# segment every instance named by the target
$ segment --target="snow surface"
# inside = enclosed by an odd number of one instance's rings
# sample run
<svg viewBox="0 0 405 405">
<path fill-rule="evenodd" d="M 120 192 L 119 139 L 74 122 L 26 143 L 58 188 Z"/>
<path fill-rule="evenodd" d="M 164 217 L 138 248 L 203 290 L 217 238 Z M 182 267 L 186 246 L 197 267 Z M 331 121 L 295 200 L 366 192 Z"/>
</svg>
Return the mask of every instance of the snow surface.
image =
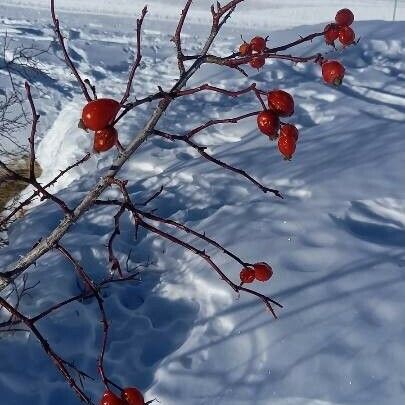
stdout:
<svg viewBox="0 0 405 405">
<path fill-rule="evenodd" d="M 246 296 L 236 297 L 202 261 L 185 251 L 142 231 L 136 243 L 129 219 L 122 220 L 122 233 L 114 245 L 123 260 L 132 249 L 130 266 L 152 261 L 152 265 L 142 270 L 142 282 L 129 285 L 114 285 L 104 292 L 108 315 L 113 319 L 106 363 L 108 373 L 122 385 L 137 385 L 145 391 L 147 400 L 157 397 L 163 405 L 382 405 L 402 405 L 405 394 L 405 251 L 405 192 L 403 187 L 405 96 L 404 22 L 390 22 L 393 1 L 352 1 L 350 5 L 361 21 L 354 24 L 361 43 L 339 55 L 348 69 L 344 84 L 337 89 L 323 85 L 317 66 L 272 61 L 260 72 L 249 70 L 249 80 L 228 69 L 205 66 L 188 85 L 206 83 L 230 89 L 244 88 L 254 80 L 263 90 L 281 87 L 295 95 L 296 112 L 290 121 L 299 124 L 300 137 L 296 154 L 291 162 L 282 161 L 274 145 L 257 132 L 254 118 L 209 129 L 197 137 L 216 156 L 248 171 L 265 184 L 279 188 L 285 197 L 284 201 L 262 193 L 244 180 L 205 161 L 184 145 L 151 138 L 125 166 L 120 177 L 130 179 L 130 191 L 139 202 L 164 184 L 165 192 L 154 204 L 160 215 L 175 218 L 210 236 L 249 261 L 269 261 L 276 271 L 271 283 L 256 286 L 259 290 L 276 298 L 285 306 L 276 322 L 260 303 Z M 62 29 L 67 34 L 70 53 L 81 72 L 95 81 L 100 95 L 118 98 L 124 88 L 133 47 L 133 19 L 140 1 L 64 1 L 59 2 Z M 36 75 L 36 103 L 40 116 L 38 158 L 44 170 L 43 182 L 90 150 L 90 139 L 76 124 L 84 101 L 75 82 L 63 64 L 57 45 L 42 59 L 48 73 Z M 79 402 L 31 335 L 21 334 L 11 338 L 0 336 L 0 405 L 73 405 Z M 276 9 L 274 1 L 255 1 L 259 15 L 245 8 L 232 18 L 232 26 L 223 32 L 212 51 L 223 55 L 235 49 L 241 35 L 271 34 L 272 43 L 281 44 L 322 28 L 344 2 L 288 1 Z M 153 93 L 159 83 L 167 89 L 178 75 L 173 45 L 169 41 L 182 0 L 152 3 L 145 27 L 142 68 L 136 76 L 134 95 Z M 37 325 L 59 353 L 94 375 L 101 331 L 96 303 L 74 303 Z M 218 94 L 205 93 L 176 101 L 157 128 L 180 133 L 210 119 L 236 115 L 258 108 L 251 94 L 234 100 Z M 112 229 L 112 209 L 100 208 L 90 211 L 62 241 L 97 280 L 104 277 L 108 268 L 105 244 Z M 31 316 L 55 302 L 78 292 L 78 285 L 71 266 L 55 253 L 49 253 L 29 273 L 29 284 L 42 283 L 25 298 L 20 309 Z M 2 27 L 16 41 L 46 46 L 53 37 L 46 0 L 15 0 L 11 8 L 0 0 Z M 0 268 L 18 257 L 57 225 L 62 216 L 55 206 L 44 202 L 10 230 L 10 247 L 1 250 Z M 114 153 L 96 156 L 62 180 L 54 190 L 74 207 L 110 164 Z M 208 29 L 201 19 L 203 1 L 197 1 L 183 40 L 188 52 L 197 51 Z M 125 144 L 141 128 L 153 106 L 145 104 L 119 125 L 120 139 Z M 207 248 L 216 263 L 237 281 L 240 267 L 214 249 Z M 296 51 L 310 53 L 326 49 L 319 40 Z M 100 398 L 101 384 L 89 382 L 87 386 L 94 399 Z M 396 16 L 404 19 L 403 1 Z M 205 245 L 184 236 L 201 248 Z"/>
</svg>

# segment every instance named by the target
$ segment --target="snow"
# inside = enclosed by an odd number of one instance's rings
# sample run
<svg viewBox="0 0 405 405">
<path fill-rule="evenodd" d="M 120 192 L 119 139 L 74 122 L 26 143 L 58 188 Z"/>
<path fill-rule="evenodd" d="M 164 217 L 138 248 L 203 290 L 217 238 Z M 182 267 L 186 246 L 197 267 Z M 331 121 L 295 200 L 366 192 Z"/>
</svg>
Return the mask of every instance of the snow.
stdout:
<svg viewBox="0 0 405 405">
<path fill-rule="evenodd" d="M 248 261 L 269 261 L 276 272 L 271 282 L 254 286 L 284 304 L 276 322 L 259 301 L 243 295 L 237 298 L 199 258 L 142 230 L 136 242 L 129 219 L 123 219 L 115 247 L 123 261 L 131 251 L 129 267 L 152 262 L 141 269 L 141 282 L 111 286 L 103 293 L 109 318 L 113 319 L 106 361 L 107 372 L 121 385 L 139 385 L 148 400 L 156 397 L 163 405 L 269 405 L 402 405 L 405 388 L 404 286 L 405 196 L 403 185 L 405 139 L 403 135 L 405 62 L 404 53 L 405 21 L 391 22 L 393 1 L 352 1 L 350 5 L 356 15 L 355 31 L 362 40 L 339 55 L 348 71 L 342 86 L 335 89 L 323 84 L 316 66 L 272 61 L 260 72 L 249 70 L 249 79 L 227 69 L 204 67 L 188 85 L 206 83 L 230 89 L 246 88 L 253 80 L 261 89 L 282 88 L 293 93 L 297 109 L 289 121 L 298 124 L 301 134 L 293 161 L 283 161 L 274 145 L 257 132 L 254 118 L 211 128 L 196 138 L 216 157 L 246 170 L 266 185 L 279 188 L 285 200 L 264 194 L 242 178 L 206 162 L 186 146 L 159 139 L 150 139 L 124 167 L 119 178 L 130 179 L 129 188 L 136 201 L 141 201 L 164 185 L 164 192 L 152 205 L 161 216 L 171 217 L 209 235 Z M 57 2 L 62 27 L 67 36 L 70 52 L 81 73 L 95 81 L 100 95 L 118 98 L 125 88 L 128 64 L 133 54 L 133 18 L 144 3 L 137 1 L 86 1 L 65 0 Z M 91 149 L 91 137 L 76 126 L 84 100 L 62 61 L 58 47 L 42 57 L 48 73 L 35 75 L 34 99 L 41 115 L 37 151 L 44 182 Z M 73 405 L 79 403 L 32 335 L 11 336 L 0 335 L 0 391 L 3 405 Z M 256 7 L 242 6 L 213 48 L 214 53 L 225 54 L 237 47 L 241 35 L 270 34 L 270 41 L 280 44 L 321 29 L 346 2 L 245 1 Z M 101 331 L 96 303 L 73 303 L 37 325 L 57 351 L 95 377 Z M 173 44 L 169 41 L 182 0 L 150 3 L 143 44 L 143 68 L 137 73 L 133 94 L 150 94 L 160 85 L 167 89 L 178 75 Z M 180 134 L 211 118 L 230 117 L 257 109 L 257 102 L 251 94 L 235 99 L 207 92 L 176 100 L 157 128 Z M 112 210 L 103 206 L 87 213 L 61 241 L 96 280 L 107 275 L 107 252 L 105 246 L 113 226 Z M 72 266 L 53 251 L 28 272 L 30 285 L 42 281 L 21 303 L 21 311 L 33 316 L 52 303 L 79 292 Z M 14 0 L 12 6 L 0 0 L 2 23 L 14 40 L 46 46 L 52 37 L 47 0 Z M 10 246 L 1 250 L 0 267 L 5 267 L 55 227 L 63 216 L 54 204 L 41 203 L 10 229 Z M 114 153 L 95 155 L 60 181 L 52 190 L 74 207 L 111 163 Z M 207 33 L 205 1 L 196 1 L 183 39 L 188 52 L 196 51 Z M 121 142 L 126 145 L 147 118 L 154 105 L 143 105 L 118 126 Z M 217 264 L 236 281 L 240 267 L 211 247 L 207 250 Z M 87 387 L 96 403 L 103 389 L 99 382 L 88 382 Z M 297 51 L 311 53 L 327 49 L 319 40 Z M 206 245 L 176 230 L 175 234 L 203 249 Z M 398 2 L 397 20 L 405 19 L 404 3 Z"/>
</svg>

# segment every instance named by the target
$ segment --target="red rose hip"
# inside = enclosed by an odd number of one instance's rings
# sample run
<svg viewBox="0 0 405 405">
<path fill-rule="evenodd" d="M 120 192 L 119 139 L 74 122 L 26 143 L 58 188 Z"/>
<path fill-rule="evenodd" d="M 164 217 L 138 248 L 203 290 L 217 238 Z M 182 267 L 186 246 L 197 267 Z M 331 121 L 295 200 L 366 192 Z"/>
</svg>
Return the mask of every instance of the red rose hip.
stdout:
<svg viewBox="0 0 405 405">
<path fill-rule="evenodd" d="M 252 54 L 252 50 L 251 45 L 245 42 L 241 44 L 239 48 L 239 52 L 241 56 L 245 56 L 250 55 Z"/>
<path fill-rule="evenodd" d="M 144 405 L 144 399 L 143 395 L 140 390 L 134 387 L 128 387 L 123 390 L 121 397 L 125 404 L 126 405 Z"/>
<path fill-rule="evenodd" d="M 263 282 L 267 281 L 272 277 L 273 273 L 272 267 L 266 263 L 264 262 L 258 262 L 260 263 L 255 263 L 253 266 L 256 279 Z"/>
<path fill-rule="evenodd" d="M 108 127 L 101 130 L 96 131 L 94 137 L 93 148 L 95 152 L 103 152 L 107 151 L 113 147 L 117 143 L 118 137 L 118 133 L 114 127 Z"/>
<path fill-rule="evenodd" d="M 331 23 L 332 24 L 328 24 L 324 29 L 324 35 L 325 41 L 327 45 L 333 45 L 335 40 L 338 39 L 339 35 L 339 26 L 335 24 Z"/>
<path fill-rule="evenodd" d="M 251 47 L 252 50 L 256 52 L 262 52 L 265 50 L 266 46 L 266 40 L 262 37 L 257 36 L 252 39 L 250 43 Z"/>
<path fill-rule="evenodd" d="M 255 277 L 255 270 L 251 268 L 247 267 L 245 268 L 243 268 L 240 272 L 240 279 L 242 283 L 251 283 L 254 281 Z"/>
<path fill-rule="evenodd" d="M 289 136 L 280 136 L 278 142 L 278 148 L 280 152 L 284 157 L 287 160 L 291 160 L 292 157 L 295 152 L 296 148 L 296 142 L 293 137 Z"/>
<path fill-rule="evenodd" d="M 339 29 L 339 33 L 338 38 L 342 45 L 347 46 L 353 44 L 355 39 L 355 34 L 353 30 L 349 27 L 348 26 L 344 26 Z"/>
<path fill-rule="evenodd" d="M 262 56 L 255 56 L 257 57 L 253 57 L 249 63 L 252 68 L 260 69 L 260 68 L 264 66 L 265 62 L 265 58 Z"/>
<path fill-rule="evenodd" d="M 278 117 L 274 112 L 270 111 L 263 111 L 258 114 L 257 119 L 257 124 L 260 131 L 264 134 L 270 137 L 275 137 L 279 128 L 280 124 L 279 118 Z"/>
<path fill-rule="evenodd" d="M 286 124 L 282 126 L 280 130 L 280 136 L 283 136 L 292 137 L 296 143 L 298 139 L 298 130 L 294 125 L 290 124 Z"/>
<path fill-rule="evenodd" d="M 345 8 L 338 11 L 335 17 L 335 20 L 338 25 L 344 26 L 348 26 L 352 24 L 354 20 L 354 15 L 352 11 L 349 9 Z"/>
<path fill-rule="evenodd" d="M 341 84 L 345 73 L 345 69 L 341 63 L 337 61 L 333 60 L 325 61 L 322 65 L 322 74 L 323 78 L 326 83 L 336 85 L 336 86 Z"/>
<path fill-rule="evenodd" d="M 95 131 L 100 130 L 105 128 L 113 122 L 120 108 L 120 104 L 116 101 L 112 99 L 103 98 L 101 99 L 93 100 L 86 104 L 82 111 L 82 121 L 85 127 L 86 128 Z"/>
<path fill-rule="evenodd" d="M 112 392 L 108 390 L 104 392 L 104 394 L 100 401 L 99 405 L 125 405 L 123 401 Z"/>
<path fill-rule="evenodd" d="M 294 101 L 292 96 L 288 92 L 281 90 L 275 90 L 268 92 L 267 97 L 269 109 L 276 113 L 277 115 L 282 117 L 291 116 L 294 112 Z"/>
</svg>

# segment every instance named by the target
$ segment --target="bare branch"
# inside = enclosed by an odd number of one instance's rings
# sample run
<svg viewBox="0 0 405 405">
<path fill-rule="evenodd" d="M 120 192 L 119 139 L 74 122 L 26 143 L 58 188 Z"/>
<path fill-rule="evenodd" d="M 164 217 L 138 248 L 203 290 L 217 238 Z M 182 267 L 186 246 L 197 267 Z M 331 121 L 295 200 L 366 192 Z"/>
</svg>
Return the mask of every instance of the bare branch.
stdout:
<svg viewBox="0 0 405 405">
<path fill-rule="evenodd" d="M 144 19 L 147 12 L 147 7 L 145 6 L 142 11 L 141 16 L 137 21 L 136 33 L 137 39 L 137 49 L 136 58 L 133 64 L 129 74 L 126 90 L 120 103 L 121 106 L 125 104 L 130 94 L 131 89 L 134 76 L 137 69 L 142 59 L 141 50 L 141 30 Z"/>
<path fill-rule="evenodd" d="M 71 70 L 73 74 L 76 78 L 80 86 L 85 97 L 88 102 L 92 100 L 89 94 L 85 84 L 80 75 L 74 64 L 69 56 L 64 42 L 64 38 L 60 30 L 59 21 L 56 15 L 55 10 L 55 0 L 51 0 L 51 13 L 54 26 L 54 30 L 57 36 L 58 40 L 63 52 L 65 61 L 67 65 Z"/>
<path fill-rule="evenodd" d="M 176 46 L 177 52 L 178 67 L 179 69 L 180 75 L 184 75 L 185 73 L 184 60 L 184 56 L 182 51 L 181 38 L 181 33 L 184 23 L 185 20 L 193 0 L 187 0 L 187 2 L 184 8 L 181 13 L 181 16 L 174 35 L 172 39 Z"/>
</svg>

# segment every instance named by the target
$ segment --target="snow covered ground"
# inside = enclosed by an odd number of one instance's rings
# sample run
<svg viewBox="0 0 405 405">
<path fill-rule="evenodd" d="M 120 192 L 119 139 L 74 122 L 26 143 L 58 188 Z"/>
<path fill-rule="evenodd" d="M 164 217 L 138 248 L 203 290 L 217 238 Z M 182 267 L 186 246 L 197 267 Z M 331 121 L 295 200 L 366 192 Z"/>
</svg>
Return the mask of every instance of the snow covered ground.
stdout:
<svg viewBox="0 0 405 405">
<path fill-rule="evenodd" d="M 120 177 L 130 179 L 130 190 L 139 200 L 164 185 L 165 191 L 154 204 L 160 215 L 175 218 L 212 237 L 248 261 L 268 261 L 276 271 L 271 283 L 257 286 L 259 290 L 276 298 L 285 306 L 276 322 L 257 300 L 235 296 L 202 261 L 183 250 L 142 231 L 137 243 L 128 219 L 122 222 L 122 233 L 114 246 L 124 259 L 132 248 L 131 266 L 150 260 L 154 263 L 142 271 L 142 283 L 112 286 L 104 293 L 108 312 L 113 319 L 106 363 L 109 374 L 122 385 L 136 385 L 146 391 L 146 399 L 158 398 L 162 405 L 402 405 L 405 397 L 405 195 L 404 184 L 405 57 L 404 44 L 405 21 L 391 22 L 393 1 L 285 1 L 281 7 L 276 1 L 246 1 L 214 46 L 215 54 L 227 54 L 238 46 L 240 33 L 246 38 L 267 33 L 275 45 L 321 29 L 340 7 L 351 6 L 360 22 L 354 24 L 361 43 L 339 55 L 348 70 L 343 85 L 336 89 L 323 85 L 317 66 L 272 62 L 259 72 L 250 70 L 248 79 L 229 69 L 204 67 L 189 85 L 207 83 L 232 90 L 247 87 L 253 80 L 262 89 L 282 88 L 294 94 L 297 109 L 290 121 L 299 124 L 300 136 L 296 154 L 291 162 L 283 161 L 274 145 L 256 131 L 255 118 L 213 128 L 198 135 L 198 141 L 209 146 L 210 153 L 249 172 L 265 184 L 281 189 L 284 201 L 262 193 L 247 181 L 200 159 L 192 149 L 160 139 L 150 139 L 126 165 Z M 62 29 L 68 37 L 71 56 L 84 75 L 95 80 L 100 95 L 117 98 L 123 92 L 133 45 L 133 18 L 143 3 L 136 1 L 88 1 L 62 0 L 59 6 Z M 35 101 L 40 115 L 38 158 L 44 170 L 43 181 L 90 150 L 90 138 L 76 126 L 84 102 L 78 87 L 61 60 L 57 45 L 42 59 L 48 75 L 36 75 Z M 0 403 L 10 405 L 73 405 L 79 403 L 32 336 L 20 334 L 12 339 L 0 335 Z M 135 95 L 154 93 L 158 84 L 168 88 L 178 75 L 173 44 L 169 40 L 183 0 L 150 3 L 143 44 L 143 67 L 135 77 Z M 74 303 L 38 325 L 59 353 L 94 376 L 101 329 L 96 304 Z M 176 101 L 157 128 L 180 133 L 212 118 L 229 117 L 257 109 L 257 101 L 250 95 L 233 100 L 219 94 L 203 93 Z M 62 241 L 97 280 L 107 272 L 106 244 L 112 228 L 112 209 L 100 207 L 86 215 Z M 79 290 L 71 266 L 55 253 L 50 253 L 29 272 L 29 283 L 42 282 L 22 303 L 21 309 L 30 316 Z M 16 0 L 12 3 L 0 1 L 1 33 L 7 32 L 14 40 L 46 47 L 53 35 L 46 0 Z M 10 247 L 0 250 L 0 268 L 11 262 L 57 225 L 61 216 L 56 207 L 45 202 L 10 229 Z M 110 153 L 93 157 L 58 184 L 59 195 L 74 206 L 108 166 L 114 155 Z M 198 50 L 208 29 L 204 21 L 206 1 L 200 0 L 190 15 L 191 26 L 186 27 L 184 44 L 189 53 Z M 145 121 L 153 106 L 145 106 L 133 113 L 119 126 L 121 142 L 127 143 Z M 212 258 L 237 281 L 240 267 L 210 247 Z M 311 54 L 326 47 L 319 40 L 297 51 Z M 88 388 L 96 402 L 102 390 L 101 384 L 89 382 Z M 405 19 L 404 2 L 399 2 L 397 19 Z"/>
</svg>

